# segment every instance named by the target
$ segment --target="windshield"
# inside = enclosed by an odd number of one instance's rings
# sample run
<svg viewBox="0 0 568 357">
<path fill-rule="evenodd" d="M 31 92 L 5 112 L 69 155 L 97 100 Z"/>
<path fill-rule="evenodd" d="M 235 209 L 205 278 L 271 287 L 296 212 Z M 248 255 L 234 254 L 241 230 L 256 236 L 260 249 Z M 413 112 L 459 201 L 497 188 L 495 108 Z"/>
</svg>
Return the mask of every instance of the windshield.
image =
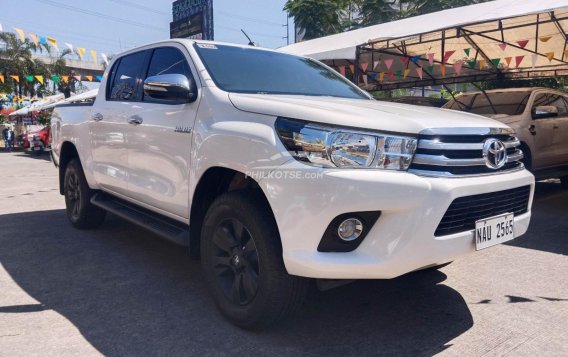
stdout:
<svg viewBox="0 0 568 357">
<path fill-rule="evenodd" d="M 274 94 L 285 94 L 319 96 L 327 96 L 347 98 L 370 99 L 362 91 L 342 77 L 318 62 L 310 59 L 281 53 L 250 48 L 196 43 L 195 48 L 213 80 L 218 87 L 228 92 Z"/>
<path fill-rule="evenodd" d="M 483 94 L 484 93 L 467 94 L 457 97 L 455 101 L 453 100 L 448 103 L 445 108 L 470 112 L 475 114 L 484 115 L 519 115 L 523 113 L 531 93 L 532 92 L 494 92 Z"/>
</svg>

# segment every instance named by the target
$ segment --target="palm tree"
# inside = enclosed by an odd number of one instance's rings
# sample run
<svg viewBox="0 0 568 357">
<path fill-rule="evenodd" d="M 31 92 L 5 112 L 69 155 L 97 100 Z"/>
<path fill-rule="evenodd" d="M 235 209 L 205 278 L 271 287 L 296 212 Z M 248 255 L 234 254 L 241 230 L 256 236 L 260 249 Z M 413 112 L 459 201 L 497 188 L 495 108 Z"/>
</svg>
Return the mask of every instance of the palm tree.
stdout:
<svg viewBox="0 0 568 357">
<path fill-rule="evenodd" d="M 350 2 L 347 0 L 288 0 L 283 9 L 288 12 L 288 17 L 293 17 L 297 27 L 302 29 L 304 32 L 303 40 L 307 40 L 342 32 L 344 28 L 342 23 L 345 17 L 345 12 Z"/>
</svg>

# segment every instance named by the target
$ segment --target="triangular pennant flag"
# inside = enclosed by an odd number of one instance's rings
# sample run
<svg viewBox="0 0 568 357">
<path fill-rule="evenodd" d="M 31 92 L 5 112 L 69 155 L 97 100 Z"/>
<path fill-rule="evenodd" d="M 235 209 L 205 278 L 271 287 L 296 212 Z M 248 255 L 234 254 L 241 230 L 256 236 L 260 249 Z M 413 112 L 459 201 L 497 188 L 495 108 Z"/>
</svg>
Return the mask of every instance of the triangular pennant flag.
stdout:
<svg viewBox="0 0 568 357">
<path fill-rule="evenodd" d="M 521 47 L 523 50 L 526 47 L 529 41 L 530 40 L 521 40 L 516 42 L 520 48 Z"/>
<path fill-rule="evenodd" d="M 87 49 L 83 48 L 78 47 L 76 50 L 77 53 L 81 60 L 82 60 L 86 52 L 86 50 Z"/>
<path fill-rule="evenodd" d="M 507 44 L 505 43 L 502 43 L 498 44 L 499 48 L 503 51 L 505 51 L 507 47 Z"/>
<path fill-rule="evenodd" d="M 72 77 L 78 81 L 81 81 L 81 75 L 76 75 Z"/>
<path fill-rule="evenodd" d="M 550 63 L 554 57 L 554 52 L 549 52 L 545 54 L 547 55 L 546 56 Z"/>
<path fill-rule="evenodd" d="M 371 79 L 376 80 L 376 79 L 378 75 L 378 73 L 373 72 L 372 71 L 369 75 Z"/>
<path fill-rule="evenodd" d="M 85 77 L 88 81 L 92 81 L 93 80 L 93 76 L 89 75 L 86 75 Z"/>
<path fill-rule="evenodd" d="M 470 61 L 467 61 L 467 64 L 470 69 L 474 69 L 476 64 L 476 61 L 474 60 Z"/>
<path fill-rule="evenodd" d="M 28 35 L 36 47 L 38 44 L 38 38 L 36 34 L 32 33 L 28 33 Z"/>
<path fill-rule="evenodd" d="M 522 62 L 525 56 L 516 56 L 515 59 L 516 68 L 520 67 L 519 66 Z"/>
<path fill-rule="evenodd" d="M 385 81 L 384 80 L 385 73 L 384 72 L 380 72 L 379 75 L 379 81 L 381 82 Z"/>
<path fill-rule="evenodd" d="M 94 62 L 97 63 L 97 52 L 95 50 L 91 50 L 90 52 L 91 56 L 92 57 Z"/>
<path fill-rule="evenodd" d="M 423 78 L 423 68 L 421 67 L 417 67 L 416 70 L 416 72 L 418 76 L 422 81 Z"/>
<path fill-rule="evenodd" d="M 39 82 L 43 85 L 44 83 L 44 79 L 42 75 L 36 75 L 35 77 L 38 81 Z"/>
<path fill-rule="evenodd" d="M 391 67 L 393 63 L 393 59 L 387 59 L 383 61 L 387 69 L 390 70 Z"/>
<path fill-rule="evenodd" d="M 431 66 L 427 67 L 427 72 L 431 74 L 433 73 L 434 66 Z"/>
<path fill-rule="evenodd" d="M 512 57 L 505 57 L 504 59 L 507 64 L 507 67 L 509 67 L 512 59 Z"/>
<path fill-rule="evenodd" d="M 39 36 L 39 42 L 42 44 L 46 45 L 48 44 L 47 39 L 47 38 L 43 36 Z"/>
<path fill-rule="evenodd" d="M 366 87 L 368 84 L 368 76 L 366 75 L 361 76 L 363 77 L 363 80 Z"/>
<path fill-rule="evenodd" d="M 25 77 L 26 81 L 31 82 L 33 82 L 33 76 L 31 75 L 26 75 Z"/>
<path fill-rule="evenodd" d="M 58 52 L 59 50 L 56 39 L 55 39 L 51 37 L 47 37 L 47 40 Z"/>
<path fill-rule="evenodd" d="M 361 67 L 363 72 L 366 72 L 369 64 L 366 62 L 362 63 L 361 62 Z"/>
<path fill-rule="evenodd" d="M 491 62 L 494 68 L 498 68 L 499 64 L 501 59 L 499 58 L 494 58 L 496 59 L 492 59 Z"/>
<path fill-rule="evenodd" d="M 377 60 L 378 61 L 374 61 L 373 64 L 373 70 L 375 70 L 379 64 L 381 62 Z"/>
<path fill-rule="evenodd" d="M 443 62 L 444 63 L 446 63 L 450 58 L 456 51 L 454 50 L 450 50 L 452 51 L 447 51 L 444 53 Z"/>
<path fill-rule="evenodd" d="M 401 57 L 399 58 L 402 63 L 406 66 L 410 63 L 409 62 L 410 58 L 408 57 Z"/>
<path fill-rule="evenodd" d="M 444 65 L 440 65 L 440 72 L 443 77 L 447 76 L 446 75 L 446 66 Z"/>
<path fill-rule="evenodd" d="M 478 62 L 479 68 L 480 70 L 484 68 L 485 66 L 485 60 L 481 59 Z"/>
<path fill-rule="evenodd" d="M 459 76 L 461 74 L 462 68 L 463 63 L 461 62 L 457 62 L 453 64 L 454 70 L 456 75 Z"/>
<path fill-rule="evenodd" d="M 393 80 L 395 76 L 394 72 L 390 71 L 389 70 L 388 75 L 391 80 Z"/>
<path fill-rule="evenodd" d="M 20 40 L 22 43 L 25 42 L 25 35 L 23 30 L 18 28 L 13 27 L 15 28 L 14 29 L 18 35 Z"/>
<path fill-rule="evenodd" d="M 427 54 L 430 66 L 432 66 L 434 63 L 434 55 L 435 57 L 434 53 L 431 53 Z"/>
<path fill-rule="evenodd" d="M 101 57 L 107 66 L 109 63 L 108 58 L 106 54 L 105 53 L 101 53 Z"/>
<path fill-rule="evenodd" d="M 397 70 L 396 73 L 396 77 L 398 78 L 402 77 L 402 70 Z"/>
<path fill-rule="evenodd" d="M 416 64 L 417 64 L 421 57 L 420 55 L 415 55 L 417 56 L 412 56 L 411 59 L 412 62 Z"/>
<path fill-rule="evenodd" d="M 531 59 L 532 64 L 532 68 L 534 69 L 536 65 L 538 58 L 538 54 L 533 54 Z"/>
<path fill-rule="evenodd" d="M 471 56 L 470 55 L 471 48 L 466 48 L 468 49 L 464 49 L 464 52 L 467 57 Z"/>
<path fill-rule="evenodd" d="M 564 53 L 564 57 L 563 60 L 564 60 L 568 59 L 568 51 L 567 49 Z"/>
<path fill-rule="evenodd" d="M 102 75 L 98 75 L 95 77 L 98 81 L 102 81 L 103 76 Z"/>
<path fill-rule="evenodd" d="M 545 43 L 549 41 L 552 37 L 553 36 L 543 36 L 539 37 L 539 39 L 540 41 Z"/>
<path fill-rule="evenodd" d="M 52 81 L 57 85 L 59 83 L 60 79 L 61 78 L 57 75 L 52 75 Z"/>
<path fill-rule="evenodd" d="M 349 68 L 352 74 L 356 73 L 355 72 L 355 69 L 354 64 L 349 64 Z"/>
<path fill-rule="evenodd" d="M 61 77 L 62 81 L 66 83 L 67 81 L 68 83 L 69 77 L 69 76 L 64 75 L 62 76 Z"/>
<path fill-rule="evenodd" d="M 0 75 L 0 81 L 1 83 L 5 83 L 5 79 L 4 75 Z"/>
<path fill-rule="evenodd" d="M 404 79 L 405 77 L 405 80 L 410 72 L 410 70 L 411 69 L 407 68 L 405 70 L 404 68 L 403 77 Z"/>
<path fill-rule="evenodd" d="M 342 76 L 345 76 L 345 66 L 343 65 L 339 65 L 338 68 L 339 71 Z"/>
<path fill-rule="evenodd" d="M 14 80 L 19 83 L 20 80 L 18 75 L 10 75 L 10 77 Z"/>
<path fill-rule="evenodd" d="M 74 47 L 73 49 L 73 45 L 69 43 L 65 43 L 65 44 L 72 53 L 73 53 Z"/>
</svg>

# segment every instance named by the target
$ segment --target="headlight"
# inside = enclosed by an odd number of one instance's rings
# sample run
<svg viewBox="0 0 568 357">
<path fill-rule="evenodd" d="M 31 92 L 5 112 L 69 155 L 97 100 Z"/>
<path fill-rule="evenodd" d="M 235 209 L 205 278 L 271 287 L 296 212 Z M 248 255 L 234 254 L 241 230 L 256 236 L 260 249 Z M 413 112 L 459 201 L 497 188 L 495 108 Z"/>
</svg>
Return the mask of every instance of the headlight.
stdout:
<svg viewBox="0 0 568 357">
<path fill-rule="evenodd" d="M 395 170 L 408 170 L 418 143 L 416 138 L 348 128 L 334 127 L 311 123 L 294 119 L 278 118 L 275 125 L 278 134 L 285 147 L 295 159 L 311 165 L 323 167 L 358 168 L 373 168 Z"/>
</svg>

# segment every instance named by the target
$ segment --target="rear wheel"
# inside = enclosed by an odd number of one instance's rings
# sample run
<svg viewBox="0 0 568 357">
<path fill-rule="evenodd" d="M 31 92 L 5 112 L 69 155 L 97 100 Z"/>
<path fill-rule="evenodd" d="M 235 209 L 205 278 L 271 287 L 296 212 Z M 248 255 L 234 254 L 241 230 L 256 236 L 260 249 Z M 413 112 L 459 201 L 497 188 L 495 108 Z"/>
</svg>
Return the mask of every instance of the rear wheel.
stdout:
<svg viewBox="0 0 568 357">
<path fill-rule="evenodd" d="M 300 306 L 306 292 L 308 280 L 290 275 L 286 272 L 283 261 L 280 240 L 276 224 L 262 200 L 253 199 L 253 194 L 241 191 L 225 194 L 216 199 L 209 209 L 205 218 L 202 232 L 201 255 L 203 269 L 216 303 L 223 314 L 235 324 L 243 328 L 254 329 L 265 327 L 281 319 Z"/>
<path fill-rule="evenodd" d="M 102 224 L 106 215 L 105 211 L 91 204 L 90 199 L 94 193 L 89 187 L 83 172 L 82 167 L 78 159 L 72 159 L 67 165 L 65 170 L 64 185 L 64 192 L 67 215 L 70 221 L 76 228 L 83 229 L 91 229 L 96 228 Z"/>
</svg>

